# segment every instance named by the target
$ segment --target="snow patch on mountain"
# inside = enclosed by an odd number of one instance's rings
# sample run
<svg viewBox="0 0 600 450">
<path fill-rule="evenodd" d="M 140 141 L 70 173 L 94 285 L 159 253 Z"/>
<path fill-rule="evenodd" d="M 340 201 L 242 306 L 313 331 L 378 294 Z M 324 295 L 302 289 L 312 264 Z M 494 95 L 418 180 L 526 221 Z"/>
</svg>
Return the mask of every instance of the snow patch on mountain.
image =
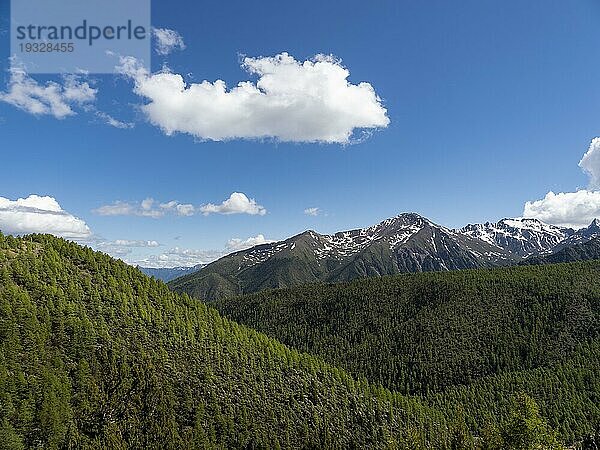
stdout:
<svg viewBox="0 0 600 450">
<path fill-rule="evenodd" d="M 277 253 L 291 247 L 292 243 L 286 241 L 269 244 L 262 244 L 251 249 L 244 254 L 243 260 L 244 264 L 238 269 L 245 268 L 261 263 L 267 260 Z"/>
<path fill-rule="evenodd" d="M 389 246 L 390 250 L 394 250 L 402 244 L 406 242 L 426 225 L 431 223 L 426 219 L 414 214 L 403 214 L 393 218 L 387 219 L 375 225 L 365 228 L 342 232 L 331 235 L 318 235 L 318 240 L 322 246 L 315 248 L 315 256 L 319 259 L 331 258 L 342 259 L 350 257 L 362 251 L 376 241 L 385 241 Z"/>
</svg>

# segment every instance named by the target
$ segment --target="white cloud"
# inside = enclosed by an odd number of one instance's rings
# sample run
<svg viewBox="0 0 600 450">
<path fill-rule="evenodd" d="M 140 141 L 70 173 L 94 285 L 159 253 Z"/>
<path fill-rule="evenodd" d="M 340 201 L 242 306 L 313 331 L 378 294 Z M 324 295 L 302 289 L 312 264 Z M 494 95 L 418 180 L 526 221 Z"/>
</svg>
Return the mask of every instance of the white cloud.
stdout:
<svg viewBox="0 0 600 450">
<path fill-rule="evenodd" d="M 540 200 L 526 202 L 524 208 L 523 217 L 536 218 L 542 221 L 550 224 L 578 229 L 588 226 L 594 218 L 600 218 L 600 191 L 580 190 L 576 192 L 558 193 L 548 192 L 544 198 Z"/>
<path fill-rule="evenodd" d="M 174 212 L 178 215 L 183 216 L 193 216 L 196 212 L 196 208 L 191 204 L 181 204 L 175 201 L 171 201 L 169 202 L 160 204 L 160 208 L 166 211 L 170 211 Z"/>
<path fill-rule="evenodd" d="M 151 210 L 154 203 L 154 199 L 150 198 L 146 198 L 141 202 L 141 206 L 142 210 L 149 211 Z"/>
<path fill-rule="evenodd" d="M 179 132 L 189 134 L 203 140 L 223 141 L 233 139 L 273 138 L 281 141 L 296 142 L 351 143 L 356 130 L 369 130 L 388 127 L 389 121 L 386 110 L 370 83 L 364 82 L 353 84 L 348 81 L 349 71 L 333 56 L 317 55 L 312 60 L 298 61 L 285 52 L 272 57 L 244 58 L 242 66 L 251 74 L 258 76 L 257 82 L 245 81 L 228 90 L 223 80 L 186 84 L 182 76 L 165 69 L 152 75 L 133 58 L 122 58 L 118 70 L 135 81 L 134 92 L 149 101 L 141 107 L 151 123 L 159 127 L 168 135 Z"/>
<path fill-rule="evenodd" d="M 579 165 L 590 178 L 590 182 L 589 183 L 591 188 L 596 189 L 600 187 L 600 138 L 596 137 L 591 142 L 586 153 L 584 155 L 579 163 Z"/>
<path fill-rule="evenodd" d="M 109 241 L 109 243 L 116 246 L 129 247 L 157 247 L 161 244 L 154 240 L 130 240 L 118 239 L 114 241 Z"/>
<path fill-rule="evenodd" d="M 180 266 L 189 267 L 199 264 L 207 264 L 225 255 L 223 251 L 209 250 L 198 250 L 175 247 L 162 253 L 141 258 L 126 260 L 130 264 L 139 265 L 143 267 L 164 268 L 176 267 Z"/>
<path fill-rule="evenodd" d="M 247 238 L 248 239 L 233 238 L 228 241 L 223 250 L 204 250 L 175 247 L 159 253 L 145 256 L 126 259 L 129 264 L 138 265 L 143 267 L 166 268 L 181 266 L 189 267 L 201 264 L 208 264 L 230 253 L 235 252 L 253 247 L 257 245 L 273 242 L 276 242 L 266 238 L 261 233 L 256 236 Z M 115 256 L 120 257 L 126 256 L 131 251 L 119 251 L 119 247 L 113 246 L 112 250 L 106 252 Z"/>
<path fill-rule="evenodd" d="M 92 102 L 96 99 L 97 89 L 90 87 L 89 83 L 81 80 L 78 76 L 71 74 L 63 75 L 62 95 L 64 100 L 69 103 L 73 104 L 73 103 L 81 105 Z"/>
<path fill-rule="evenodd" d="M 234 252 L 250 248 L 259 245 L 274 242 L 273 240 L 267 239 L 262 234 L 258 234 L 258 235 L 254 237 L 250 237 L 246 239 L 233 238 L 228 241 L 225 248 L 229 251 Z"/>
<path fill-rule="evenodd" d="M 589 189 L 581 189 L 575 192 L 562 192 L 556 194 L 552 191 L 548 192 L 544 198 L 539 200 L 525 202 L 523 216 L 535 218 L 550 224 L 578 229 L 588 226 L 595 218 L 600 218 L 600 190 L 594 190 L 600 188 L 600 138 L 596 137 L 591 142 L 586 152 L 578 164 L 589 177 Z"/>
<path fill-rule="evenodd" d="M 62 84 L 50 80 L 44 84 L 39 83 L 28 75 L 24 67 L 11 60 L 10 77 L 7 91 L 0 93 L 0 100 L 10 104 L 22 110 L 35 115 L 50 115 L 58 119 L 62 119 L 75 113 L 73 107 L 89 104 L 95 100 L 97 90 L 92 88 L 87 82 L 82 81 L 77 77 L 73 75 L 64 76 Z"/>
<path fill-rule="evenodd" d="M 199 213 L 206 215 L 214 213 L 223 214 L 239 214 L 262 215 L 266 214 L 266 209 L 260 205 L 253 199 L 249 199 L 245 194 L 234 192 L 229 198 L 218 205 L 209 203 L 198 208 L 192 204 L 179 202 L 174 200 L 161 203 L 156 202 L 153 198 L 149 197 L 139 202 L 130 202 L 116 201 L 111 204 L 101 206 L 93 210 L 94 213 L 104 216 L 136 216 L 158 218 L 164 217 L 165 215 L 170 214 L 181 216 L 192 216 Z"/>
<path fill-rule="evenodd" d="M 196 208 L 190 204 L 182 204 L 176 201 L 171 201 L 159 204 L 152 198 L 147 198 L 138 203 L 132 203 L 120 201 L 116 201 L 111 204 L 102 206 L 92 211 L 95 213 L 104 216 L 136 216 L 158 218 L 162 217 L 169 213 L 181 216 L 191 216 L 196 212 Z"/>
<path fill-rule="evenodd" d="M 46 233 L 69 239 L 78 240 L 86 239 L 91 236 L 91 231 L 84 221 L 63 210 L 57 201 L 53 197 L 45 196 L 31 195 L 26 198 L 20 198 L 14 201 L 0 196 L 0 231 L 11 234 Z"/>
<path fill-rule="evenodd" d="M 155 240 L 125 240 L 127 239 L 105 240 L 97 237 L 93 237 L 86 243 L 96 250 L 101 251 L 117 258 L 122 258 L 132 253 L 133 249 L 150 248 L 155 248 L 161 245 Z"/>
<path fill-rule="evenodd" d="M 182 36 L 176 31 L 165 28 L 153 28 L 152 30 L 156 45 L 155 50 L 158 55 L 167 55 L 171 53 L 175 50 L 185 50 L 185 45 Z"/>
<path fill-rule="evenodd" d="M 134 128 L 134 124 L 129 122 L 124 122 L 119 120 L 104 112 L 100 111 L 96 111 L 96 116 L 106 123 L 106 124 L 116 128 L 123 129 L 129 129 Z"/>
<path fill-rule="evenodd" d="M 253 199 L 249 199 L 244 193 L 233 192 L 228 199 L 217 205 L 209 203 L 201 207 L 200 210 L 204 215 L 208 215 L 212 213 L 225 214 L 238 214 L 261 215 L 265 215 L 267 211 L 264 207 L 260 205 Z"/>
<path fill-rule="evenodd" d="M 130 204 L 125 202 L 116 201 L 110 205 L 104 205 L 98 208 L 93 210 L 94 213 L 104 216 L 132 215 L 134 214 L 135 207 Z"/>
<path fill-rule="evenodd" d="M 305 208 L 304 213 L 305 215 L 314 216 L 318 216 L 320 213 L 320 208 L 316 207 Z"/>
<path fill-rule="evenodd" d="M 97 110 L 94 104 L 99 89 L 92 88 L 88 82 L 81 78 L 87 74 L 82 72 L 78 75 L 72 74 L 63 74 L 61 82 L 48 81 L 44 84 L 40 83 L 28 75 L 24 65 L 17 62 L 14 58 L 10 58 L 11 66 L 8 72 L 10 76 L 7 91 L 0 91 L 0 100 L 5 102 L 34 115 L 49 115 L 59 119 L 75 115 L 77 107 L 81 108 L 84 112 L 93 114 L 109 126 L 122 129 L 130 129 L 134 127 L 133 123 L 121 121 L 105 112 Z"/>
</svg>

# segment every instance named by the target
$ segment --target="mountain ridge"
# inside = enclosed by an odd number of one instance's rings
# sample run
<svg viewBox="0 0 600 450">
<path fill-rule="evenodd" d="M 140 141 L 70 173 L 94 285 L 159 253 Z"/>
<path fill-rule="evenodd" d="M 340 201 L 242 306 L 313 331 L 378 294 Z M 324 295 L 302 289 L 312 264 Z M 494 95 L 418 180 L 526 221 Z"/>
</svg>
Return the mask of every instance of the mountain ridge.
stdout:
<svg viewBox="0 0 600 450">
<path fill-rule="evenodd" d="M 403 213 L 368 227 L 338 232 L 333 234 L 322 234 L 309 230 L 278 242 L 263 244 L 225 256 L 195 273 L 175 279 L 169 284 L 174 290 L 209 300 L 224 296 L 237 295 L 269 288 L 289 287 L 309 282 L 331 282 L 346 281 L 360 277 L 390 275 L 407 272 L 449 270 L 506 265 L 514 262 L 514 257 L 504 249 L 437 224 L 415 213 Z"/>
<path fill-rule="evenodd" d="M 600 259 L 600 238 L 596 237 L 582 243 L 575 243 L 572 245 L 562 247 L 557 251 L 550 254 L 544 255 L 533 256 L 525 259 L 521 264 L 527 265 L 536 264 L 546 264 L 563 263 L 581 261 L 585 261 L 595 259 Z"/>
<path fill-rule="evenodd" d="M 498 221 L 467 225 L 458 229 L 450 229 L 413 212 L 399 214 L 370 226 L 323 235 L 313 230 L 308 230 L 277 242 L 262 244 L 224 256 L 196 272 L 170 280 L 169 285 L 173 290 L 211 301 L 221 297 L 229 297 L 274 288 L 291 287 L 307 283 L 328 283 L 346 281 L 365 277 L 391 275 L 400 273 L 456 270 L 521 264 L 525 259 L 553 254 L 568 246 L 586 242 L 600 235 L 600 221 L 595 220 L 587 228 L 578 230 L 551 225 L 534 218 L 505 218 Z"/>
<path fill-rule="evenodd" d="M 600 219 L 594 219 L 587 227 L 579 229 L 566 239 L 560 243 L 553 249 L 552 253 L 555 253 L 565 248 L 578 244 L 582 244 L 596 238 L 600 237 Z"/>
</svg>

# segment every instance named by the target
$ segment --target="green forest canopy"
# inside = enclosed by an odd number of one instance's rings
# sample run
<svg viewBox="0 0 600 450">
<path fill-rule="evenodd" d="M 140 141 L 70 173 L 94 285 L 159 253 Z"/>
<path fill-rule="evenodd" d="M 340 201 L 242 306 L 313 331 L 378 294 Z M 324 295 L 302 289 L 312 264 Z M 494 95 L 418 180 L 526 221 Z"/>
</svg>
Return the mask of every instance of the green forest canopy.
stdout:
<svg viewBox="0 0 600 450">
<path fill-rule="evenodd" d="M 316 284 L 287 289 L 271 290 L 210 303 L 225 315 L 273 337 L 290 346 L 319 356 L 331 364 L 346 369 L 353 375 L 407 395 L 417 395 L 451 417 L 457 404 L 462 406 L 471 431 L 481 432 L 490 413 L 499 416 L 515 393 L 522 390 L 534 395 L 551 425 L 559 430 L 563 439 L 572 440 L 595 431 L 600 422 L 600 261 L 580 263 L 412 274 L 364 279 L 342 284 Z"/>
<path fill-rule="evenodd" d="M 425 405 L 419 398 L 406 397 L 346 373 L 316 357 L 290 349 L 271 338 L 222 317 L 215 310 L 191 298 L 174 294 L 162 283 L 145 276 L 136 269 L 90 249 L 43 234 L 17 238 L 0 235 L 0 448 L 441 448 L 509 448 L 516 442 L 522 448 L 554 447 L 555 436 L 530 396 L 514 396 L 504 412 L 486 418 L 484 432 L 474 437 L 470 419 L 459 405 L 440 401 L 434 406 Z"/>
</svg>

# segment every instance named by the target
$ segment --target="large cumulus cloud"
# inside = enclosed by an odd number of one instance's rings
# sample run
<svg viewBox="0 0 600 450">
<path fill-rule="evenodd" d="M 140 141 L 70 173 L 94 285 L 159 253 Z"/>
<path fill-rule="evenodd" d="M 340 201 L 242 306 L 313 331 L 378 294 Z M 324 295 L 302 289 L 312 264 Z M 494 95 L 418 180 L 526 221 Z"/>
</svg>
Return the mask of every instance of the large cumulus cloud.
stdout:
<svg viewBox="0 0 600 450">
<path fill-rule="evenodd" d="M 596 218 L 600 218 L 600 171 L 600 137 L 592 140 L 586 152 L 578 164 L 589 177 L 589 184 L 588 189 L 581 189 L 574 192 L 565 192 L 555 193 L 550 191 L 542 199 L 525 202 L 523 216 L 538 219 L 551 224 L 579 229 L 588 225 Z"/>
<path fill-rule="evenodd" d="M 121 58 L 119 70 L 134 81 L 134 92 L 148 101 L 141 108 L 151 123 L 159 127 L 167 134 L 186 133 L 202 140 L 223 141 L 233 139 L 273 138 L 280 141 L 299 142 L 349 143 L 355 134 L 355 130 L 369 130 L 386 127 L 389 123 L 386 110 L 371 84 L 365 81 L 355 84 L 348 81 L 349 71 L 333 56 L 319 55 L 310 60 L 298 61 L 285 52 L 272 57 L 244 58 L 241 66 L 257 77 L 257 81 L 243 81 L 229 89 L 223 80 L 187 84 L 182 76 L 166 69 L 156 73 L 150 73 L 133 58 Z"/>
<path fill-rule="evenodd" d="M 26 198 L 20 198 L 14 201 L 0 196 L 0 231 L 11 234 L 46 233 L 69 239 L 82 240 L 90 237 L 92 233 L 84 221 L 63 210 L 57 201 L 53 197 L 47 196 L 31 195 Z"/>
</svg>

